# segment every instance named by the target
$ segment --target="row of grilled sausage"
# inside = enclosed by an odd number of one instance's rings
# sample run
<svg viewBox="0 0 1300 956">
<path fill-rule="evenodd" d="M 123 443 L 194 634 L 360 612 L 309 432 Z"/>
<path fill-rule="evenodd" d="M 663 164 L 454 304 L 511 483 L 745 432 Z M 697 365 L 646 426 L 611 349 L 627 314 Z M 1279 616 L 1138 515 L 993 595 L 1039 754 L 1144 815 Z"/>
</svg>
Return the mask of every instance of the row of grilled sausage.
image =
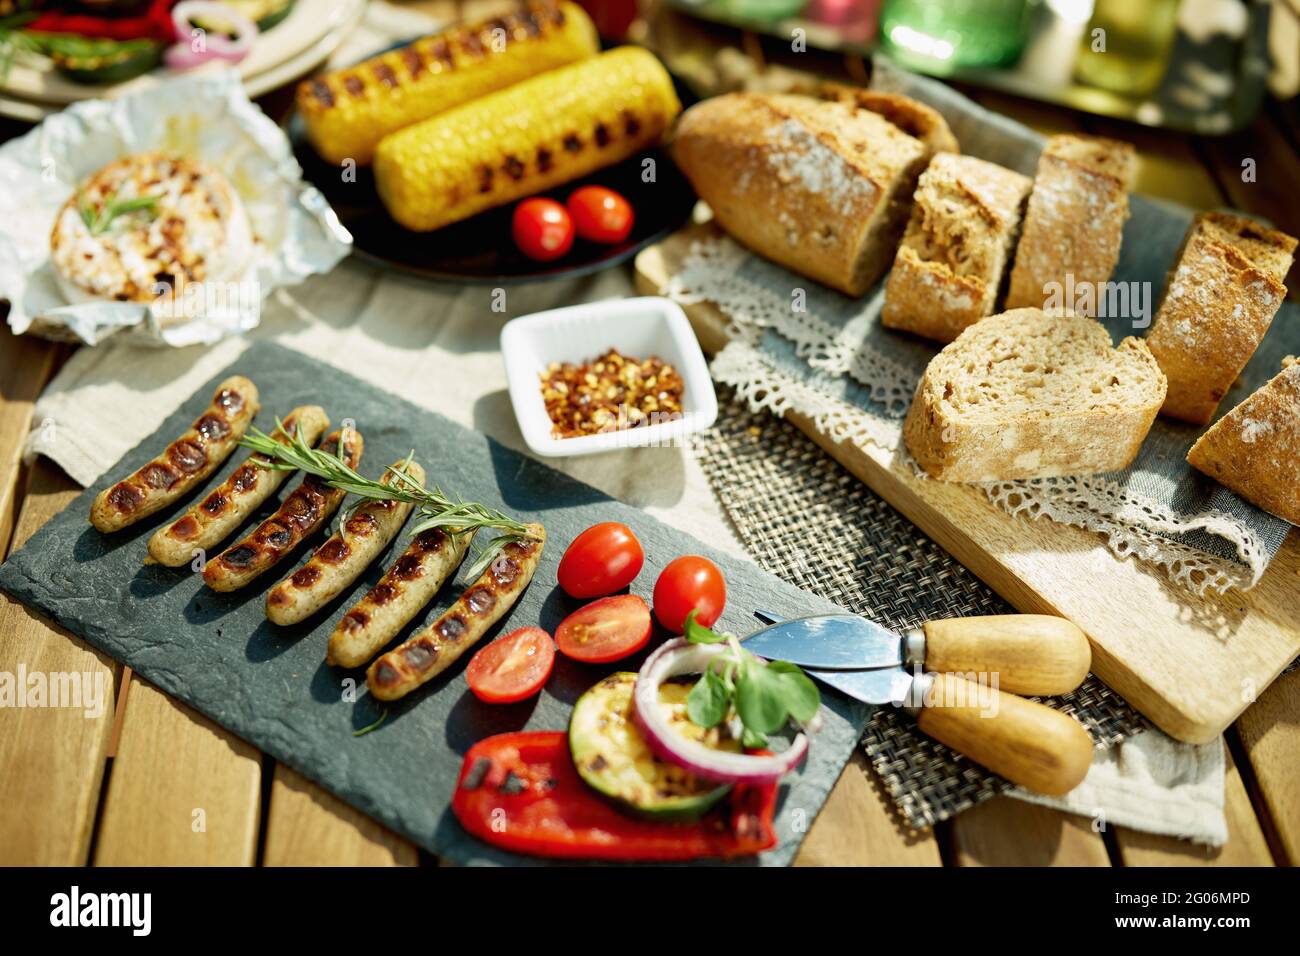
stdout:
<svg viewBox="0 0 1300 956">
<path fill-rule="evenodd" d="M 366 680 L 373 696 L 395 701 L 443 672 L 510 610 L 534 575 L 544 545 L 544 528 L 530 524 L 530 537 L 509 544 L 448 610 L 369 666 Z M 106 533 L 121 530 L 185 497 L 212 474 L 233 451 L 260 409 L 258 389 L 250 379 L 236 375 L 222 382 L 201 417 L 164 452 L 96 497 L 89 516 L 94 527 Z M 328 641 L 327 663 L 348 668 L 362 667 L 389 644 L 453 575 L 466 554 L 474 533 L 431 529 L 418 534 L 362 599 L 343 615 Z M 291 625 L 309 618 L 345 591 L 394 539 L 411 514 L 413 503 L 365 498 L 304 565 L 267 592 L 266 614 L 274 624 Z M 308 474 L 275 511 L 244 538 L 203 564 L 204 583 L 216 591 L 234 591 L 251 583 L 329 522 L 347 494 Z M 181 567 L 224 541 L 278 490 L 290 472 L 264 467 L 267 459 L 254 453 L 202 501 L 154 533 L 148 544 L 149 560 L 170 567 Z M 354 427 L 334 431 L 322 438 L 331 423 L 321 407 L 310 405 L 293 409 L 271 437 L 286 442 L 295 434 L 357 468 L 364 449 L 364 437 Z M 416 483 L 424 484 L 424 469 L 415 462 L 397 462 Z"/>
</svg>

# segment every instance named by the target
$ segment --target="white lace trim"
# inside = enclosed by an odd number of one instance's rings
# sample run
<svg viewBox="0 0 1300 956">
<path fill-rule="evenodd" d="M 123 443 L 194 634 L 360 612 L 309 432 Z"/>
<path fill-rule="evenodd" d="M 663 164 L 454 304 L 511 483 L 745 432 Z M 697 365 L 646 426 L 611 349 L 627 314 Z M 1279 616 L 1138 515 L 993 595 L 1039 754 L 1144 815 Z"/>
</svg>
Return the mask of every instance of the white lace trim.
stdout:
<svg viewBox="0 0 1300 956">
<path fill-rule="evenodd" d="M 840 330 L 811 313 L 794 311 L 789 300 L 736 273 L 750 254 L 728 238 L 695 241 L 678 272 L 661 291 L 681 303 L 725 303 L 730 343 L 715 357 L 710 369 L 715 379 L 732 387 L 751 409 L 783 415 L 789 410 L 812 419 L 819 432 L 835 440 L 902 453 L 901 421 L 914 389 L 915 377 L 908 369 L 862 342 L 863 326 L 874 319 L 865 308 Z M 1236 518 L 1218 510 L 1183 516 L 1156 500 L 1122 487 L 1101 475 L 988 483 L 983 486 L 990 500 L 1012 515 L 1049 520 L 1100 533 L 1113 554 L 1121 558 L 1131 557 L 1164 570 L 1174 582 L 1200 596 L 1254 587 L 1267 567 L 1267 559 L 1253 530 Z M 834 377 L 847 375 L 871 390 L 872 397 L 886 407 L 882 415 L 857 407 L 819 388 L 814 381 L 802 381 L 781 370 L 759 348 L 759 337 L 769 328 L 795 343 L 798 355 L 819 372 Z M 1201 530 L 1231 543 L 1240 559 L 1239 564 L 1163 535 Z"/>
</svg>

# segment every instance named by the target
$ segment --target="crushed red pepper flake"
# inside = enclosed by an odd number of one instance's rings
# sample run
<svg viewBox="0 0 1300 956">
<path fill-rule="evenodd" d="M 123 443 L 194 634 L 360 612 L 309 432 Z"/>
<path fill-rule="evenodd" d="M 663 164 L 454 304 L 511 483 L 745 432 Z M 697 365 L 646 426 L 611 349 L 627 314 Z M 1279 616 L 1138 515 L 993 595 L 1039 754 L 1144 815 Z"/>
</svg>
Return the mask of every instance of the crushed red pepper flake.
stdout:
<svg viewBox="0 0 1300 956">
<path fill-rule="evenodd" d="M 647 426 L 681 417 L 684 382 L 675 367 L 656 356 L 640 359 L 622 355 L 614 348 L 584 363 L 551 363 L 540 376 L 542 394 L 547 412 L 553 424 L 552 435 L 558 439 Z"/>
</svg>

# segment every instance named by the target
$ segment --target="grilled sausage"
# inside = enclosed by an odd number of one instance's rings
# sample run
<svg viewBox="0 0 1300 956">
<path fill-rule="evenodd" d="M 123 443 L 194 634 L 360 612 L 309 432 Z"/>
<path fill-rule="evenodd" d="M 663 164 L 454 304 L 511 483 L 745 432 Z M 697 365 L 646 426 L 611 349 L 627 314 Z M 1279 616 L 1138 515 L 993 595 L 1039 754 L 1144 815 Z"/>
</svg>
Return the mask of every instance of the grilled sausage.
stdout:
<svg viewBox="0 0 1300 956">
<path fill-rule="evenodd" d="M 300 622 L 318 611 L 351 585 L 392 540 L 407 520 L 414 506 L 410 501 L 367 499 L 343 523 L 342 528 L 322 545 L 302 567 L 276 585 L 267 595 L 266 612 L 268 619 L 279 626 Z M 410 462 L 405 472 L 420 485 L 424 484 L 425 472 L 418 463 Z M 391 471 L 385 473 L 382 482 L 390 485 L 394 479 Z M 398 461 L 393 467 L 401 467 L 406 462 Z"/>
<path fill-rule="evenodd" d="M 241 588 L 272 567 L 328 521 L 346 496 L 346 492 L 332 487 L 315 475 L 306 475 L 300 485 L 287 496 L 276 513 L 261 523 L 255 531 L 207 563 L 203 572 L 204 582 L 213 590 L 227 592 Z M 359 432 L 347 428 L 347 440 L 343 442 L 343 460 L 354 469 L 362 455 L 364 440 Z M 330 434 L 321 446 L 321 451 L 337 455 L 342 432 L 336 430 Z"/>
<path fill-rule="evenodd" d="M 148 549 L 153 561 L 169 567 L 177 567 L 188 563 L 197 551 L 207 551 L 224 540 L 263 504 L 289 477 L 290 471 L 261 467 L 256 463 L 268 460 L 260 454 L 252 454 L 221 485 L 170 525 L 158 529 L 150 539 Z M 283 421 L 283 430 L 277 428 L 272 437 L 284 444 L 297 430 L 308 445 L 315 445 L 329 425 L 329 420 L 321 406 L 310 405 L 293 409 Z"/>
<path fill-rule="evenodd" d="M 406 550 L 367 594 L 341 618 L 330 638 L 326 658 L 328 664 L 351 668 L 364 666 L 398 634 L 401 630 L 433 597 L 461 563 L 474 533 L 450 534 L 443 529 L 435 528 L 424 531 L 415 536 Z"/>
<path fill-rule="evenodd" d="M 90 513 L 91 524 L 102 532 L 118 531 L 178 500 L 213 473 L 234 449 L 259 409 L 258 389 L 249 379 L 235 374 L 220 383 L 210 405 L 195 423 L 162 453 L 127 478 L 102 491 L 94 500 Z"/>
<path fill-rule="evenodd" d="M 545 533 L 541 524 L 532 524 L 529 529 L 536 537 L 509 544 L 477 580 L 452 606 L 431 624 L 373 663 L 367 673 L 367 683 L 372 695 L 381 700 L 397 700 L 443 672 L 509 611 L 532 578 L 543 550 Z"/>
</svg>

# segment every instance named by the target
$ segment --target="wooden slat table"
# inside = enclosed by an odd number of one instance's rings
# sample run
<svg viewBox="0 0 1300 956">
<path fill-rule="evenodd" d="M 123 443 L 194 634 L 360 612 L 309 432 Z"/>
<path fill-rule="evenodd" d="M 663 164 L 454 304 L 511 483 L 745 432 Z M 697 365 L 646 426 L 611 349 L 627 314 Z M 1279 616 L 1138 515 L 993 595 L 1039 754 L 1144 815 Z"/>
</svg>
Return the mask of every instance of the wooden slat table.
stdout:
<svg viewBox="0 0 1300 956">
<path fill-rule="evenodd" d="M 0 709 L 0 864 L 191 865 L 195 864 L 407 866 L 433 862 L 410 844 L 174 700 L 20 605 L 0 595 L 0 670 L 78 671 L 102 675 L 111 699 L 98 718 L 60 709 Z M 1278 679 L 1227 733 L 1229 769 L 1226 793 L 1230 841 L 1218 851 L 1117 828 L 1094 828 L 1092 821 L 1000 797 L 932 830 L 912 831 L 902 825 L 861 753 L 850 762 L 808 836 L 797 862 L 802 865 L 1263 865 L 1300 863 L 1300 671 Z M 1225 140 L 1197 140 L 1082 116 L 1000 95 L 968 91 L 987 105 L 1047 132 L 1079 128 L 1132 140 L 1141 153 L 1137 191 L 1200 207 L 1233 206 L 1267 216 L 1294 233 L 1300 226 L 1300 196 L 1294 191 L 1300 147 L 1300 117 L 1295 106 L 1272 105 L 1250 131 Z M 67 348 L 15 337 L 0 329 L 0 557 L 17 547 L 75 495 L 76 485 L 46 459 L 22 467 L 19 454 L 31 426 L 31 404 L 68 354 Z M 700 40 L 656 23 L 656 37 L 665 47 L 699 53 Z M 1256 183 L 1241 181 L 1243 158 L 1256 159 Z M 0 140 L 22 129 L 0 124 Z M 848 63 L 845 73 L 861 74 L 861 64 Z"/>
</svg>

